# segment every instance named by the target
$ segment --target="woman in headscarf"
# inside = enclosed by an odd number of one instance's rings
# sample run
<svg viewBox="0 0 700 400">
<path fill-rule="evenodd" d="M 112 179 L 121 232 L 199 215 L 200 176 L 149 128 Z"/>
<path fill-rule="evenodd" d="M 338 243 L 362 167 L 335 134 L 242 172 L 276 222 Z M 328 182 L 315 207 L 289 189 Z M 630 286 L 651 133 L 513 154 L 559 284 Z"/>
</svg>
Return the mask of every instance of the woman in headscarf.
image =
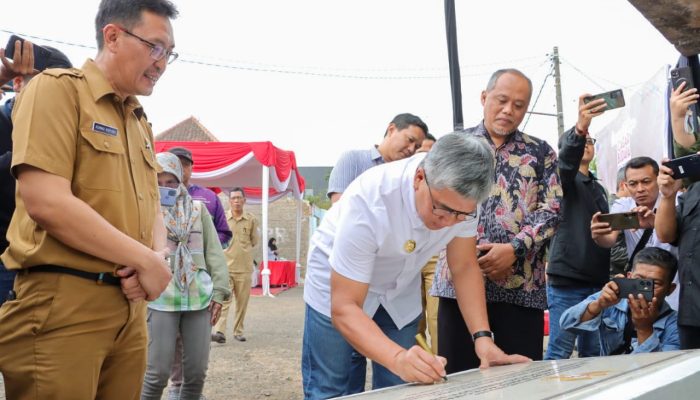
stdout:
<svg viewBox="0 0 700 400">
<path fill-rule="evenodd" d="M 167 384 L 174 358 L 176 337 L 180 334 L 183 344 L 183 383 L 180 390 L 180 400 L 198 400 L 202 393 L 208 364 L 211 328 L 220 316 L 222 302 L 232 294 L 228 282 L 228 269 L 212 218 L 203 204 L 192 199 L 182 184 L 182 167 L 177 156 L 170 153 L 157 153 L 157 160 L 163 171 L 158 174 L 158 186 L 176 190 L 175 205 L 161 207 L 167 232 L 167 244 L 171 255 L 169 260 L 173 275 L 171 282 L 159 298 L 148 304 L 148 362 L 141 399 L 161 399 L 162 393 Z"/>
</svg>

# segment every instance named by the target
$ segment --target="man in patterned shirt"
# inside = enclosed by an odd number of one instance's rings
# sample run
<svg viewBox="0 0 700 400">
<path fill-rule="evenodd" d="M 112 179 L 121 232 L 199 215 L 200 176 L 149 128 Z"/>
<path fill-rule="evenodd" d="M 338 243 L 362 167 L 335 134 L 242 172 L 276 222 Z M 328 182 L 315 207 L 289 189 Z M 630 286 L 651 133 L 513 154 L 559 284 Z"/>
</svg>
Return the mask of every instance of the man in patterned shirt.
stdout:
<svg viewBox="0 0 700 400">
<path fill-rule="evenodd" d="M 465 134 L 483 137 L 495 151 L 496 171 L 490 196 L 481 205 L 477 235 L 479 255 L 478 262 L 486 280 L 486 294 L 489 322 L 497 345 L 507 353 L 522 354 L 534 360 L 541 360 L 543 355 L 544 311 L 547 307 L 544 263 L 545 249 L 559 222 L 559 212 L 562 190 L 557 172 L 557 158 L 552 148 L 544 141 L 517 130 L 526 113 L 532 93 L 532 82 L 520 71 L 513 69 L 502 69 L 493 74 L 481 96 L 484 113 L 484 120 L 475 127 L 465 130 Z M 436 268 L 436 277 L 430 294 L 440 297 L 438 312 L 438 353 L 451 361 L 446 368 L 448 373 L 479 367 L 479 360 L 475 354 L 472 339 L 461 315 L 443 250 Z"/>
</svg>

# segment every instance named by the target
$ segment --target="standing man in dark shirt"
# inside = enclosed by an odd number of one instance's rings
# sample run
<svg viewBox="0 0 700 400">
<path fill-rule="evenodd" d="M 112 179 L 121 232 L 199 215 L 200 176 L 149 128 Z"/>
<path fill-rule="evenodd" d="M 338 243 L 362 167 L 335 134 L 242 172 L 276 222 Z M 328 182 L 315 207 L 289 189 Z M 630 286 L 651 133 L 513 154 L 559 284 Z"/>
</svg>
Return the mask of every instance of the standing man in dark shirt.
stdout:
<svg viewBox="0 0 700 400">
<path fill-rule="evenodd" d="M 676 197 L 682 185 L 681 179 L 674 179 L 672 170 L 662 164 L 658 178 L 660 200 L 655 220 L 656 233 L 661 242 L 678 245 L 678 276 L 680 285 L 678 325 L 681 349 L 700 349 L 700 236 L 698 232 L 700 225 L 700 184 L 696 178 L 692 180 L 686 192 L 682 196 Z M 686 131 L 685 122 L 687 109 L 698 102 L 698 91 L 695 87 L 685 91 L 682 85 L 672 93 L 670 100 L 671 119 L 674 142 L 674 152 L 677 157 L 700 152 L 700 138 Z"/>
<path fill-rule="evenodd" d="M 560 138 L 558 166 L 563 190 L 562 209 L 562 220 L 551 243 L 547 273 L 547 300 L 550 314 L 549 327 L 550 336 L 545 359 L 565 359 L 570 357 L 575 343 L 578 338 L 578 354 L 582 357 L 598 356 L 600 352 L 599 338 L 597 332 L 585 332 L 578 334 L 560 329 L 560 317 L 567 309 L 574 306 L 600 290 L 609 279 L 610 250 L 597 246 L 591 237 L 589 222 L 595 212 L 608 213 L 609 209 L 606 192 L 589 169 L 590 164 L 595 155 L 595 141 L 588 132 L 592 118 L 601 115 L 607 106 L 603 99 L 583 103 L 586 94 L 579 97 L 579 111 L 577 124 Z"/>
<path fill-rule="evenodd" d="M 15 180 L 10 171 L 12 155 L 12 131 L 13 127 L 11 117 L 16 97 L 10 99 L 0 107 L 0 255 L 9 245 L 6 238 L 7 230 L 15 208 Z M 14 93 L 18 94 L 39 71 L 34 70 L 33 47 L 32 43 L 25 40 L 21 46 L 16 42 L 13 62 L 4 57 L 4 50 L 0 49 L 2 63 L 0 67 L 0 85 L 12 80 Z M 0 305 L 6 300 L 7 296 L 13 285 L 15 272 L 6 270 L 4 266 L 0 260 Z M 63 53 L 51 47 L 43 46 L 51 55 L 47 63 L 47 68 L 71 68 L 72 64 Z"/>
<path fill-rule="evenodd" d="M 198 200 L 204 203 L 212 217 L 221 243 L 223 248 L 227 248 L 232 237 L 232 233 L 227 224 L 225 211 L 221 202 L 214 192 L 207 188 L 194 184 L 190 182 L 193 166 L 193 158 L 190 150 L 183 147 L 173 147 L 167 151 L 176 155 L 180 160 L 183 167 L 183 184 L 188 188 L 188 192 L 194 200 Z"/>
</svg>

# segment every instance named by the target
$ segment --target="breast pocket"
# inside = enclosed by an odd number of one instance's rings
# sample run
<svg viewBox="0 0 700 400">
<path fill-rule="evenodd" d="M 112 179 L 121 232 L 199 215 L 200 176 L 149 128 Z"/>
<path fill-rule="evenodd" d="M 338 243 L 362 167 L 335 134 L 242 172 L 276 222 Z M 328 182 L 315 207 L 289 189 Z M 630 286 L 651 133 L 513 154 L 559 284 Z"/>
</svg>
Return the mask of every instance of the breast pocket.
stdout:
<svg viewBox="0 0 700 400">
<path fill-rule="evenodd" d="M 78 185 L 83 188 L 90 189 L 116 191 L 123 191 L 124 182 L 121 177 L 125 176 L 125 150 L 120 138 L 117 136 L 111 136 L 91 131 L 82 130 L 80 133 L 82 139 L 79 148 L 79 161 L 80 165 L 77 171 L 76 180 Z"/>
</svg>

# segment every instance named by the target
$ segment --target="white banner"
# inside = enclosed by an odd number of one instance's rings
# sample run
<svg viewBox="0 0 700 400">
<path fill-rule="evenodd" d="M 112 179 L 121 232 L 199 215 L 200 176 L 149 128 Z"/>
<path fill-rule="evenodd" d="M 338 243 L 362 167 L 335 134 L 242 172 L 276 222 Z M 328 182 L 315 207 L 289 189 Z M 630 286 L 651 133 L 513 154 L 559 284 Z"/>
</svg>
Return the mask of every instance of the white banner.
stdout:
<svg viewBox="0 0 700 400">
<path fill-rule="evenodd" d="M 640 156 L 648 156 L 660 163 L 662 158 L 668 156 L 667 144 L 669 135 L 667 110 L 668 98 L 668 71 L 670 67 L 667 65 L 660 69 L 650 80 L 645 83 L 633 95 L 626 99 L 626 107 L 615 111 L 619 113 L 615 119 L 594 135 L 597 139 L 596 152 L 597 173 L 604 186 L 612 193 L 616 192 L 616 176 L 619 168 L 632 158 Z"/>
</svg>

